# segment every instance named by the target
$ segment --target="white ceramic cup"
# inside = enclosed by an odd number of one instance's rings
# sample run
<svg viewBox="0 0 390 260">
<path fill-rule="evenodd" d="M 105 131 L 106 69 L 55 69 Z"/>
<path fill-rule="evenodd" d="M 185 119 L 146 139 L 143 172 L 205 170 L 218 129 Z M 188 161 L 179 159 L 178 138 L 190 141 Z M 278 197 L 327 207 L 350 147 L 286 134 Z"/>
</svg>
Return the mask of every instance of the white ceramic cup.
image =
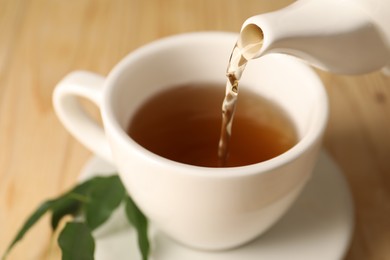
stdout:
<svg viewBox="0 0 390 260">
<path fill-rule="evenodd" d="M 181 243 L 200 249 L 225 249 L 235 247 L 253 239 L 272 226 L 286 211 L 294 201 L 309 178 L 316 161 L 327 119 L 328 111 L 327 97 L 323 85 L 315 73 L 307 66 L 294 58 L 280 54 L 271 54 L 249 62 L 241 80 L 242 85 L 280 105 L 291 117 L 299 133 L 299 142 L 290 150 L 270 160 L 249 166 L 226 168 L 213 168 L 192 166 L 165 159 L 141 147 L 125 133 L 130 119 L 138 108 L 148 97 L 165 88 L 187 82 L 216 82 L 221 84 L 221 91 L 225 91 L 225 73 L 230 53 L 239 35 L 230 33 L 214 32 L 204 32 L 179 35 L 159 40 L 143 47 L 128 55 L 114 67 L 106 78 L 89 72 L 74 72 L 64 78 L 56 87 L 54 94 L 54 104 L 57 115 L 68 131 L 93 152 L 107 160 L 117 167 L 120 177 L 129 193 L 143 212 L 156 227 Z M 83 97 L 92 101 L 99 107 L 103 121 L 103 129 L 81 108 L 77 97 Z"/>
</svg>

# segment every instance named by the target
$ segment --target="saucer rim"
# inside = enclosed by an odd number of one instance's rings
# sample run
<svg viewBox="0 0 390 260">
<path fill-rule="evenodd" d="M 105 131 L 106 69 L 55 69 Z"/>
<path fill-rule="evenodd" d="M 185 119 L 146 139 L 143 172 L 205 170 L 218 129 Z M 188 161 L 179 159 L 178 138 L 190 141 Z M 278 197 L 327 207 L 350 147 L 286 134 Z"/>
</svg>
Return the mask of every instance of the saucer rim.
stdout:
<svg viewBox="0 0 390 260">
<path fill-rule="evenodd" d="M 353 235 L 355 223 L 354 214 L 354 207 L 352 195 L 346 179 L 340 168 L 330 155 L 325 150 L 321 150 L 318 162 L 319 164 L 321 162 L 334 170 L 334 174 L 333 178 L 338 178 L 337 182 L 342 186 L 344 197 L 338 203 L 343 200 L 344 210 L 344 225 L 343 231 L 344 235 L 344 239 L 340 239 L 339 249 L 338 255 L 335 259 L 340 260 L 344 258 L 349 248 Z M 115 168 L 109 163 L 97 156 L 92 156 L 85 164 L 81 172 L 79 179 L 80 182 L 93 176 L 102 175 L 108 175 L 116 172 Z M 115 236 L 119 236 L 120 231 L 127 231 L 134 229 L 130 226 L 125 226 L 122 222 L 122 227 L 116 230 L 111 230 L 108 228 L 103 227 L 102 233 L 100 227 L 94 235 L 98 240 L 105 237 Z M 178 247 L 185 247 L 190 251 L 201 252 L 185 246 L 173 241 L 169 236 L 163 234 L 159 239 L 171 240 L 168 244 L 170 243 Z M 272 234 L 273 226 L 266 233 L 238 248 L 242 249 L 253 243 L 255 244 L 257 240 L 271 232 Z M 98 167 L 102 170 L 97 171 L 93 169 L 94 165 L 99 164 L 104 164 L 106 168 Z M 234 252 L 235 248 L 228 250 L 224 250 L 225 253 Z M 152 224 L 152 232 L 158 233 L 161 231 L 155 231 Z M 316 171 L 322 170 L 320 168 Z M 274 225 L 277 226 L 278 222 Z M 91 172 L 95 171 L 95 173 Z M 309 181 L 308 185 L 310 185 Z"/>
</svg>

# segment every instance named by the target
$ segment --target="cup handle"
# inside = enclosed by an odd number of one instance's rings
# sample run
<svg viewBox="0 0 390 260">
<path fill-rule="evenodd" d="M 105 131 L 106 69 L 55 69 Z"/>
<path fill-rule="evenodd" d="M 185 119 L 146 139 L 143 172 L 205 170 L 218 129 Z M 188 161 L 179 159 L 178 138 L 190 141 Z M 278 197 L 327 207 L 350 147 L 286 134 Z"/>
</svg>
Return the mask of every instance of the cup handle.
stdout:
<svg viewBox="0 0 390 260">
<path fill-rule="evenodd" d="M 83 71 L 76 71 L 69 74 L 56 85 L 53 95 L 54 108 L 57 115 L 61 122 L 70 133 L 81 143 L 96 154 L 109 162 L 113 162 L 111 150 L 103 129 L 83 108 L 80 103 L 80 100 L 76 97 L 82 97 L 88 99 L 98 107 L 101 113 L 101 111 L 103 84 L 105 79 L 103 76 L 89 72 Z"/>
</svg>

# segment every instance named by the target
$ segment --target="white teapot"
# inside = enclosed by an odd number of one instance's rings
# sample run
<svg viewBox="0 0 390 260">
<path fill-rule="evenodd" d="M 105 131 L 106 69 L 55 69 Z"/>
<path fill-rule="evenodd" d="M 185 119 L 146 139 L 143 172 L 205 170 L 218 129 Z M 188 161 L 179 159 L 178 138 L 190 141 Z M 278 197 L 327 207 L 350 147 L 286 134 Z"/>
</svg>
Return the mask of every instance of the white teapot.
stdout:
<svg viewBox="0 0 390 260">
<path fill-rule="evenodd" d="M 237 45 L 242 51 L 242 55 L 248 60 L 262 56 L 268 53 L 284 53 L 296 56 L 321 69 L 336 73 L 347 74 L 356 74 L 369 72 L 383 68 L 385 72 L 390 73 L 390 0 L 300 0 L 287 7 L 273 12 L 253 16 L 244 22 Z"/>
</svg>

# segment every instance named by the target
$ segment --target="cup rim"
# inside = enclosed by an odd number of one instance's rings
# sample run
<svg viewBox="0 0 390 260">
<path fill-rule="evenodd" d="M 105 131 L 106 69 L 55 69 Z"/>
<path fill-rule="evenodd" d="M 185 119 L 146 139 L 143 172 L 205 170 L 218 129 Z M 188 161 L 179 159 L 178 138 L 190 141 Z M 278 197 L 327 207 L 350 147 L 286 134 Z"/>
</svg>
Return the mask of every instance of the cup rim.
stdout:
<svg viewBox="0 0 390 260">
<path fill-rule="evenodd" d="M 217 38 L 229 40 L 238 39 L 238 34 L 230 32 L 208 31 L 204 32 L 193 32 L 174 35 L 158 39 L 139 48 L 125 56 L 111 71 L 104 82 L 101 112 L 104 124 L 105 130 L 115 134 L 112 136 L 117 142 L 126 143 L 126 146 L 151 163 L 159 164 L 161 166 L 180 168 L 181 172 L 190 174 L 211 176 L 218 177 L 229 177 L 257 174 L 261 172 L 265 172 L 287 164 L 295 159 L 322 137 L 326 127 L 329 113 L 329 108 L 327 94 L 323 83 L 313 69 L 302 61 L 294 57 L 283 54 L 273 53 L 267 55 L 279 56 L 287 62 L 291 63 L 304 73 L 307 80 L 313 82 L 317 89 L 319 98 L 319 107 L 323 110 L 318 112 L 318 123 L 291 148 L 285 152 L 268 160 L 253 164 L 243 166 L 229 167 L 210 167 L 191 165 L 167 159 L 148 150 L 129 137 L 125 131 L 115 119 L 114 112 L 111 105 L 113 85 L 126 66 L 134 60 L 141 56 L 146 55 L 153 50 L 162 49 L 173 44 L 179 44 L 196 40 L 205 40 L 209 41 Z"/>
</svg>

